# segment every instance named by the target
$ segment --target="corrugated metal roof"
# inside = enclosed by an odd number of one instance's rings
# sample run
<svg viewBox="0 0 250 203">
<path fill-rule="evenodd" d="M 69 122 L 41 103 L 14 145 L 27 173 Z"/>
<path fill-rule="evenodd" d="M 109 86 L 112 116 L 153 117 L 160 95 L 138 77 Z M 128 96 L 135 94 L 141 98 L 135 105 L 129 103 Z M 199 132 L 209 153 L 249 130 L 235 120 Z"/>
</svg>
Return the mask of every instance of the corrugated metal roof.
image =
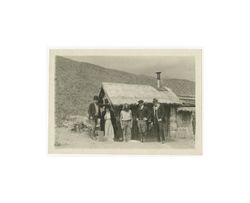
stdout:
<svg viewBox="0 0 250 203">
<path fill-rule="evenodd" d="M 131 104 L 137 104 L 139 100 L 144 100 L 145 103 L 152 103 L 153 98 L 157 98 L 160 103 L 175 104 L 181 104 L 181 103 L 178 97 L 169 88 L 163 91 L 160 91 L 151 86 L 147 85 L 128 84 L 120 83 L 110 83 L 102 82 L 102 87 L 105 93 L 110 100 L 114 105 L 118 105 L 126 103 Z"/>
<path fill-rule="evenodd" d="M 191 96 L 189 97 L 185 96 L 187 97 L 181 97 L 179 96 L 180 101 L 182 101 L 184 105 L 185 104 L 195 105 L 195 97 L 191 97 Z"/>
<path fill-rule="evenodd" d="M 195 96 L 195 82 L 186 80 L 174 79 L 167 79 L 164 84 L 166 84 L 167 87 L 171 88 L 174 93 L 179 96 Z"/>
<path fill-rule="evenodd" d="M 195 96 L 193 95 L 186 96 L 182 96 L 178 95 L 179 100 L 184 104 L 196 105 L 195 104 Z M 165 86 L 166 87 L 162 87 L 165 88 L 167 91 L 169 88 Z"/>
</svg>

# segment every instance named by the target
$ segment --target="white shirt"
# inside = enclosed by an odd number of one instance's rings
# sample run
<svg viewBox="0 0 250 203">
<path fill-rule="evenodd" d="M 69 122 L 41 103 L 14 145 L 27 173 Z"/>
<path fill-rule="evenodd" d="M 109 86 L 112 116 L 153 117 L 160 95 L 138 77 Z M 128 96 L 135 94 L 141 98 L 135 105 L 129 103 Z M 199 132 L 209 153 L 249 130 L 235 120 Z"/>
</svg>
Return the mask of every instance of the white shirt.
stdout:
<svg viewBox="0 0 250 203">
<path fill-rule="evenodd" d="M 121 116 L 120 114 L 121 118 L 120 119 L 124 121 L 131 120 L 132 120 L 132 114 L 130 109 L 128 112 L 123 110 L 121 112 Z"/>
<path fill-rule="evenodd" d="M 110 112 L 106 112 L 105 115 L 105 120 L 107 120 L 111 119 L 111 115 Z"/>
<path fill-rule="evenodd" d="M 158 114 L 156 114 L 157 110 L 159 109 L 160 105 L 158 103 L 158 105 L 153 107 L 154 113 L 154 117 L 155 115 L 158 120 Z"/>
</svg>

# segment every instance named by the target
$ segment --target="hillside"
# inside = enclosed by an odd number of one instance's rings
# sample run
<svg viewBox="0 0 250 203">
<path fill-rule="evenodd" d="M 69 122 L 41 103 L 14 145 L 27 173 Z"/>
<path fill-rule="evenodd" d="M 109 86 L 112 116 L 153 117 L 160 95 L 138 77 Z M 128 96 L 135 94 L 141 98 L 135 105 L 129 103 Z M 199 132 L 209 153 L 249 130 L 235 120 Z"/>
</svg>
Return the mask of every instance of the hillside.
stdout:
<svg viewBox="0 0 250 203">
<path fill-rule="evenodd" d="M 155 87 L 156 81 L 154 77 L 147 76 L 143 75 L 137 75 L 121 71 L 106 68 L 92 64 L 83 62 L 79 62 L 68 59 L 63 57 L 57 56 L 56 59 L 56 67 L 55 78 L 56 84 L 55 91 L 55 107 L 56 121 L 57 125 L 60 125 L 61 121 L 70 115 L 82 115 L 86 114 L 89 102 L 90 103 L 94 95 L 98 94 L 102 82 L 115 82 L 137 84 L 144 84 L 151 85 Z M 182 95 L 186 93 L 194 95 L 195 83 L 187 80 L 171 79 L 164 79 L 161 84 L 170 87 L 177 95 Z"/>
</svg>

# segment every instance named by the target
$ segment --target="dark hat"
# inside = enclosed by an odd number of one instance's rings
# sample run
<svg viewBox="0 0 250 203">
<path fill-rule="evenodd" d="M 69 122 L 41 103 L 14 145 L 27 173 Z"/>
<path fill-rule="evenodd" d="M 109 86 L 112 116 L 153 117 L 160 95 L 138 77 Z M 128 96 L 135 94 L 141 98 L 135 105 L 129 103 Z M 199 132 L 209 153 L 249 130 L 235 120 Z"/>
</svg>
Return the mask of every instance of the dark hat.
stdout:
<svg viewBox="0 0 250 203">
<path fill-rule="evenodd" d="M 97 100 L 98 102 L 99 98 L 98 96 L 94 96 L 93 100 Z"/>
<path fill-rule="evenodd" d="M 153 100 L 153 103 L 158 103 L 158 101 L 155 97 Z"/>
<path fill-rule="evenodd" d="M 143 100 L 139 100 L 138 102 L 139 104 L 143 104 L 145 102 Z"/>
<path fill-rule="evenodd" d="M 107 98 L 104 100 L 105 104 L 109 104 L 109 102 Z"/>
</svg>

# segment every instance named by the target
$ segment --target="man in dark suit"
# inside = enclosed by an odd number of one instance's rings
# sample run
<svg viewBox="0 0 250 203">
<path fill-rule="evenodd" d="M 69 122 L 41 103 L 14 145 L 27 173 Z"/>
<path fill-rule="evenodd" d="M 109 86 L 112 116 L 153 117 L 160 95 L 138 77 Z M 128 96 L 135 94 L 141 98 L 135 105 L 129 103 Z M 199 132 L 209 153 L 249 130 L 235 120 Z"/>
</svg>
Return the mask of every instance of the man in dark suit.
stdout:
<svg viewBox="0 0 250 203">
<path fill-rule="evenodd" d="M 91 138 L 96 140 L 97 138 L 96 139 L 96 134 L 95 132 L 99 116 L 99 109 L 98 100 L 99 100 L 98 96 L 94 96 L 93 101 L 89 106 L 88 113 L 91 126 L 91 130 L 90 135 Z"/>
<path fill-rule="evenodd" d="M 150 122 L 152 123 L 155 130 L 157 134 L 158 140 L 164 144 L 166 140 L 164 133 L 164 129 L 165 115 L 165 111 L 163 107 L 158 101 L 158 100 L 154 98 L 153 101 L 153 107 L 150 118 Z"/>
</svg>

